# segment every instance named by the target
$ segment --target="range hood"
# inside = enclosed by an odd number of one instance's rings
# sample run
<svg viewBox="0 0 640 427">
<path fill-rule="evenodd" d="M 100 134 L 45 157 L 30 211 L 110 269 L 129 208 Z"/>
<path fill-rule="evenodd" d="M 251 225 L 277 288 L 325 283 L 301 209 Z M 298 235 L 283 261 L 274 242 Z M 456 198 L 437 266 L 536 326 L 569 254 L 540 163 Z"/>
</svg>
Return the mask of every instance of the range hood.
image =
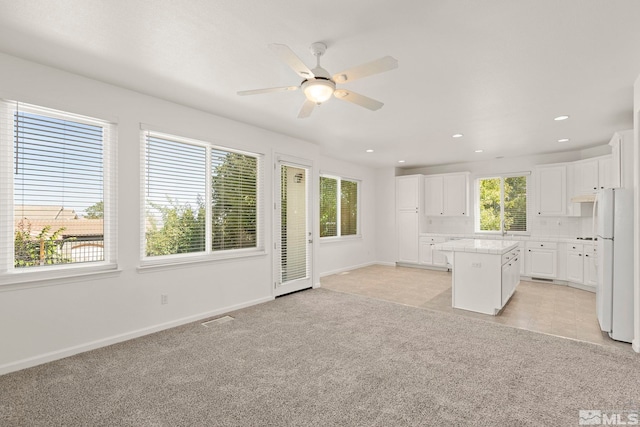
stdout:
<svg viewBox="0 0 640 427">
<path fill-rule="evenodd" d="M 595 202 L 596 196 L 595 194 L 586 194 L 584 195 L 580 195 L 572 197 L 570 200 L 573 203 L 584 203 Z"/>
</svg>

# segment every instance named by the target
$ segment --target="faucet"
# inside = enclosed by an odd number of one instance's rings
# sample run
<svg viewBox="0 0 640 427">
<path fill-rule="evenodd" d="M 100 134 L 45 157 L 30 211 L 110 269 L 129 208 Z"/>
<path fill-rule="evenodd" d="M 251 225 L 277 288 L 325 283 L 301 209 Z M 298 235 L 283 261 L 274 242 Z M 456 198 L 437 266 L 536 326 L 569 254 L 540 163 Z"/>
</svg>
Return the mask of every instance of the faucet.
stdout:
<svg viewBox="0 0 640 427">
<path fill-rule="evenodd" d="M 502 236 L 504 237 L 507 233 L 507 231 L 505 227 L 505 221 L 503 218 L 501 226 L 502 230 Z"/>
</svg>

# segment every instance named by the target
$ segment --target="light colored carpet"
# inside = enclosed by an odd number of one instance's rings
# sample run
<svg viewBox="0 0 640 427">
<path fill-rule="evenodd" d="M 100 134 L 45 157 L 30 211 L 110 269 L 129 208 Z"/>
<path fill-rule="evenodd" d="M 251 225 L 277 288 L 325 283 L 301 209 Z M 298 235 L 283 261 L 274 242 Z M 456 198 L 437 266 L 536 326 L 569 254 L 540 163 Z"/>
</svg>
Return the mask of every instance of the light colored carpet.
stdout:
<svg viewBox="0 0 640 427">
<path fill-rule="evenodd" d="M 193 425 L 214 426 L 371 426 L 480 425 L 484 426 L 577 425 L 579 409 L 619 409 L 640 397 L 640 357 L 627 351 L 530 332 L 474 319 L 316 288 L 232 313 L 236 320 L 207 328 L 195 323 L 0 377 L 0 426 L 90 425 L 95 426 Z"/>
</svg>

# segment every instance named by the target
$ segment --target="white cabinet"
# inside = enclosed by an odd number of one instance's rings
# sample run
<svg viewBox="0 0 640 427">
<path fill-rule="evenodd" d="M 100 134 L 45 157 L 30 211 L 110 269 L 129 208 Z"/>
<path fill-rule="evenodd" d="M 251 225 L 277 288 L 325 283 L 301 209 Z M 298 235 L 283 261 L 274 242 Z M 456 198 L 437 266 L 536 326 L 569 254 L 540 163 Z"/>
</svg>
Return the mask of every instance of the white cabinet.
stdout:
<svg viewBox="0 0 640 427">
<path fill-rule="evenodd" d="M 433 246 L 438 243 L 442 243 L 447 240 L 443 237 L 420 237 L 419 242 L 420 250 L 420 264 L 425 265 L 440 267 L 447 267 L 447 259 L 441 252 L 433 250 Z"/>
<path fill-rule="evenodd" d="M 503 255 L 503 259 L 501 283 L 501 299 L 502 305 L 503 307 L 512 295 L 520 281 L 520 272 L 521 258 L 519 249 L 516 249 L 508 254 Z"/>
<path fill-rule="evenodd" d="M 580 161 L 573 163 L 573 195 L 576 196 L 595 193 L 598 190 L 606 188 L 612 188 L 616 186 L 615 180 L 613 174 L 613 163 L 612 156 L 604 156 Z"/>
<path fill-rule="evenodd" d="M 422 214 L 423 175 L 410 175 L 408 176 L 396 177 L 396 227 L 398 243 L 398 252 L 397 259 L 399 262 L 412 263 L 419 263 L 419 244 L 420 222 Z"/>
<path fill-rule="evenodd" d="M 598 189 L 599 175 L 598 160 L 596 159 L 583 160 L 585 161 L 574 162 L 573 166 L 574 174 L 573 178 L 574 180 L 574 195 L 581 195 L 594 193 Z"/>
<path fill-rule="evenodd" d="M 425 194 L 425 214 L 428 216 L 437 216 L 444 215 L 444 177 L 440 175 L 438 176 L 425 176 L 424 182 Z"/>
<path fill-rule="evenodd" d="M 611 188 L 633 188 L 634 183 L 633 176 L 633 160 L 634 156 L 633 141 L 633 130 L 615 132 L 609 144 L 612 148 L 611 173 Z"/>
<path fill-rule="evenodd" d="M 584 263 L 583 284 L 587 285 L 593 288 L 594 290 L 597 285 L 596 257 L 595 247 L 593 246 L 585 246 L 584 251 Z"/>
<path fill-rule="evenodd" d="M 425 194 L 425 214 L 428 216 L 468 216 L 468 179 L 469 173 L 460 173 L 425 176 L 424 182 Z"/>
<path fill-rule="evenodd" d="M 398 262 L 415 263 L 419 263 L 419 242 L 418 238 L 419 232 L 419 214 L 411 211 L 398 211 L 396 219 L 397 221 L 398 248 Z"/>
<path fill-rule="evenodd" d="M 566 279 L 571 282 L 582 284 L 584 279 L 584 254 L 583 245 L 579 244 L 567 244 L 567 253 L 566 260 L 567 264 L 566 271 Z"/>
<path fill-rule="evenodd" d="M 535 171 L 535 214 L 541 216 L 557 216 L 566 214 L 566 171 L 567 169 L 565 164 L 558 164 L 560 165 L 536 166 Z"/>
<path fill-rule="evenodd" d="M 422 180 L 422 175 L 410 175 L 404 176 L 396 177 L 396 210 L 413 210 L 417 211 L 422 208 L 421 204 Z"/>
<path fill-rule="evenodd" d="M 526 263 L 526 272 L 528 276 L 535 278 L 542 278 L 555 279 L 557 276 L 557 243 L 549 242 L 527 242 L 525 254 L 527 258 Z"/>
</svg>

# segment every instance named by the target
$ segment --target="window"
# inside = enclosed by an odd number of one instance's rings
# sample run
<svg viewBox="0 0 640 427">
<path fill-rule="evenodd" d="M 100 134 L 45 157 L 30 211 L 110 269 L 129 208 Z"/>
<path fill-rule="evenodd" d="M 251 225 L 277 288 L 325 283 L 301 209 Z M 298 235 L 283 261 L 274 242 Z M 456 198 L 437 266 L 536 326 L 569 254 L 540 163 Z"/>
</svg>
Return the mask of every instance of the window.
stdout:
<svg viewBox="0 0 640 427">
<path fill-rule="evenodd" d="M 0 221 L 2 229 L 0 233 L 0 271 L 38 271 L 48 266 L 67 267 L 81 264 L 115 262 L 115 235 L 113 227 L 114 197 L 114 175 L 111 166 L 115 141 L 114 125 L 105 121 L 10 101 L 2 101 L 0 125 L 1 172 L 0 197 Z"/>
<path fill-rule="evenodd" d="M 484 178 L 477 179 L 477 198 L 476 231 L 481 232 L 528 232 L 528 227 L 527 176 L 526 174 Z"/>
<path fill-rule="evenodd" d="M 320 237 L 330 237 L 351 236 L 359 234 L 358 198 L 359 181 L 329 176 L 320 176 Z"/>
<path fill-rule="evenodd" d="M 208 255 L 215 253 L 262 249 L 259 234 L 259 155 L 215 147 L 208 143 L 144 130 L 143 135 L 144 154 L 143 169 L 143 201 L 144 211 L 143 257 L 148 259 L 163 256 Z"/>
</svg>

